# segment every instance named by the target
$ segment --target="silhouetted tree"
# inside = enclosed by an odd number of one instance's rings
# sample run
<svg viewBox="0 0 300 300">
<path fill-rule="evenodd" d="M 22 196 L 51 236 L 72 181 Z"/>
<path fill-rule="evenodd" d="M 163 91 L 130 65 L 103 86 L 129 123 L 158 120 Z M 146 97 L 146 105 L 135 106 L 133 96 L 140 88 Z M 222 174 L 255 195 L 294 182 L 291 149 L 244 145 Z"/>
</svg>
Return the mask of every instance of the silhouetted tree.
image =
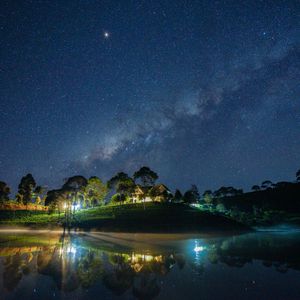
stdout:
<svg viewBox="0 0 300 300">
<path fill-rule="evenodd" d="M 300 168 L 296 173 L 296 179 L 299 183 L 300 181 Z"/>
<path fill-rule="evenodd" d="M 179 189 L 176 189 L 173 200 L 176 202 L 179 202 L 183 200 L 183 196 Z"/>
<path fill-rule="evenodd" d="M 213 194 L 211 190 L 206 190 L 203 194 L 203 199 L 205 203 L 210 205 L 211 203 L 212 205 L 213 199 Z"/>
<path fill-rule="evenodd" d="M 200 197 L 198 189 L 196 185 L 192 185 L 190 189 L 187 191 L 185 193 L 183 197 L 184 202 L 189 204 L 198 203 L 200 199 Z"/>
<path fill-rule="evenodd" d="M 145 166 L 141 168 L 136 172 L 133 174 L 134 180 L 140 179 L 142 183 L 143 186 L 150 186 L 154 185 L 155 181 L 158 179 L 158 175 L 148 167 Z"/>
<path fill-rule="evenodd" d="M 214 197 L 218 198 L 225 197 L 227 193 L 227 187 L 221 186 L 223 187 L 221 187 L 213 193 Z"/>
<path fill-rule="evenodd" d="M 1 181 L 0 182 L 0 204 L 3 204 L 4 202 L 9 200 L 10 189 L 8 185 L 5 182 Z"/>
<path fill-rule="evenodd" d="M 264 189 L 271 189 L 273 187 L 273 183 L 269 180 L 265 180 L 267 181 L 263 181 L 261 185 L 261 188 Z"/>
<path fill-rule="evenodd" d="M 278 182 L 274 184 L 273 183 L 273 187 L 278 188 L 276 189 L 287 188 L 290 186 L 294 184 L 290 182 L 280 181 L 282 182 Z"/>
<path fill-rule="evenodd" d="M 22 177 L 21 181 L 18 187 L 18 193 L 20 197 L 21 201 L 19 202 L 21 202 L 27 206 L 27 204 L 31 201 L 35 187 L 36 187 L 36 183 L 32 175 L 33 174 L 27 174 L 26 176 Z"/>
<path fill-rule="evenodd" d="M 45 201 L 41 201 L 44 200 L 46 199 L 43 199 L 45 194 L 46 194 L 46 189 L 47 191 L 46 187 L 40 186 L 36 186 L 35 190 L 34 191 L 35 199 L 35 203 L 38 204 L 43 204 L 41 203 Z"/>
<path fill-rule="evenodd" d="M 62 189 L 58 189 L 56 190 L 51 190 L 47 192 L 47 195 L 45 199 L 45 205 L 48 206 L 49 206 L 49 211 L 50 213 L 55 211 L 57 209 L 59 213 L 65 209 L 66 209 L 66 204 L 68 201 L 68 191 Z"/>
<path fill-rule="evenodd" d="M 252 191 L 259 191 L 260 189 L 261 188 L 257 185 L 253 185 L 252 187 Z"/>
<path fill-rule="evenodd" d="M 215 191 L 214 194 L 214 195 L 216 198 L 229 197 L 235 196 L 243 194 L 243 190 L 241 189 L 234 189 L 236 188 L 229 186 L 231 187 L 226 187 L 222 186 L 222 187 Z"/>
<path fill-rule="evenodd" d="M 109 180 L 107 181 L 107 185 L 110 190 L 113 189 L 117 189 L 118 185 L 122 182 L 124 182 L 131 179 L 132 180 L 127 174 L 123 172 L 119 172 Z"/>
<path fill-rule="evenodd" d="M 79 204 L 78 194 L 81 193 L 81 196 L 85 195 L 84 194 L 84 190 L 88 183 L 87 179 L 84 177 L 80 175 L 76 175 L 66 179 L 66 181 L 62 188 L 65 191 L 69 193 L 69 200 L 70 200 L 68 204 L 70 205 L 70 204 L 74 206 L 78 204 Z"/>
</svg>

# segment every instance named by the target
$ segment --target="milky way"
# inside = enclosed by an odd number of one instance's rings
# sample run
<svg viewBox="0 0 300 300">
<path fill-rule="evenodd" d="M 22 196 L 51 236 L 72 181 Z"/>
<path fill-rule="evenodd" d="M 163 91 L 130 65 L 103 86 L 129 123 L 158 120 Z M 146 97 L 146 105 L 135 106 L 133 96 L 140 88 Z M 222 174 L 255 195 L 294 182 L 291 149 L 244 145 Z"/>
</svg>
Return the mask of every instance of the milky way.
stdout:
<svg viewBox="0 0 300 300">
<path fill-rule="evenodd" d="M 10 1 L 1 1 L 0 30 L 2 37 L 0 63 L 0 130 L 1 138 L 0 161 L 0 178 L 14 187 L 25 173 L 31 172 L 39 183 L 53 187 L 61 186 L 64 177 L 76 174 L 96 175 L 106 180 L 120 170 L 131 174 L 143 165 L 149 165 L 171 189 L 178 187 L 185 189 L 195 182 L 201 190 L 228 184 L 248 190 L 251 185 L 266 180 L 294 180 L 294 174 L 300 167 L 299 155 L 300 151 L 300 35 L 298 17 L 300 10 L 299 1 L 73 1 L 66 3 L 62 1 L 25 1 L 17 4 Z"/>
</svg>

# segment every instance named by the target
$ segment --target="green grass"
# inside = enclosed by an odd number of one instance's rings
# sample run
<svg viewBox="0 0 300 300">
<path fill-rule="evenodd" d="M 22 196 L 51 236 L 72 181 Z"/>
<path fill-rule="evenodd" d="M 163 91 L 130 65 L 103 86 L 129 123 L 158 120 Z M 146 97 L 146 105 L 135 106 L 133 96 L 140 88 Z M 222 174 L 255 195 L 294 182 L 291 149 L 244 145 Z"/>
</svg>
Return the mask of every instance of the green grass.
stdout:
<svg viewBox="0 0 300 300">
<path fill-rule="evenodd" d="M 53 225 L 57 224 L 63 220 L 63 215 L 59 216 L 58 214 L 54 214 L 50 215 L 42 211 L 28 211 L 24 210 L 10 211 L 4 210 L 6 211 L 0 211 L 0 224 L 2 225 L 15 226 L 13 225 L 20 226 L 25 226 L 32 225 L 30 226 L 39 225 L 45 226 L 48 224 L 53 224 Z"/>
<path fill-rule="evenodd" d="M 109 205 L 90 209 L 82 210 L 76 213 L 72 222 L 72 227 L 74 227 L 88 230 L 95 229 L 107 231 L 148 232 L 180 232 L 184 231 L 188 232 L 206 230 L 210 229 L 215 230 L 234 230 L 245 229 L 244 226 L 230 219 L 192 208 L 183 204 L 155 203 L 146 203 L 144 208 L 144 204 Z M 62 225 L 63 221 L 63 215 L 54 214 L 50 215 L 40 212 L 16 211 L 14 216 L 13 212 L 0 211 L 0 224 L 4 225 L 31 226 L 41 228 L 41 227 Z"/>
<path fill-rule="evenodd" d="M 127 204 L 115 206 L 108 206 L 77 212 L 76 217 L 75 226 L 88 229 L 93 228 L 104 230 L 137 232 L 135 231 L 154 232 L 165 231 L 169 232 L 198 231 L 205 229 L 223 230 L 245 228 L 240 224 L 227 218 L 211 214 L 182 204 L 156 203 L 146 203 L 145 208 L 143 204 Z"/>
</svg>

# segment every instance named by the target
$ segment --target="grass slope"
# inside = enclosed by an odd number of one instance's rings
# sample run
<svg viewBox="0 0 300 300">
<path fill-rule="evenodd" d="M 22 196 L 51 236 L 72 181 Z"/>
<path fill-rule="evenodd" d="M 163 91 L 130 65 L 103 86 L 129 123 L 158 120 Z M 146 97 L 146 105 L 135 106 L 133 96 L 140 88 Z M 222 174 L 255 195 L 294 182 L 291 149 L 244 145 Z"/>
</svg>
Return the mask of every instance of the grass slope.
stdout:
<svg viewBox="0 0 300 300">
<path fill-rule="evenodd" d="M 118 206 L 110 206 L 82 211 L 76 215 L 76 219 L 74 225 L 83 229 L 96 229 L 108 231 L 146 232 L 198 232 L 208 230 L 220 231 L 229 230 L 246 230 L 245 226 L 227 218 L 211 214 L 211 213 L 201 211 L 182 204 L 171 204 L 147 203 L 144 210 L 144 204 L 130 204 Z"/>
<path fill-rule="evenodd" d="M 147 203 L 144 210 L 144 204 L 139 204 L 111 205 L 84 210 L 77 212 L 72 222 L 72 227 L 78 228 L 86 230 L 95 229 L 104 231 L 127 232 L 198 232 L 210 230 L 215 231 L 243 231 L 249 229 L 243 225 L 227 218 L 198 210 L 182 204 L 163 204 Z M 11 226 L 29 226 L 39 228 L 49 226 L 60 226 L 63 222 L 63 215 L 54 214 L 50 215 L 39 212 L 18 211 L 14 212 L 0 211 L 0 224 Z"/>
</svg>

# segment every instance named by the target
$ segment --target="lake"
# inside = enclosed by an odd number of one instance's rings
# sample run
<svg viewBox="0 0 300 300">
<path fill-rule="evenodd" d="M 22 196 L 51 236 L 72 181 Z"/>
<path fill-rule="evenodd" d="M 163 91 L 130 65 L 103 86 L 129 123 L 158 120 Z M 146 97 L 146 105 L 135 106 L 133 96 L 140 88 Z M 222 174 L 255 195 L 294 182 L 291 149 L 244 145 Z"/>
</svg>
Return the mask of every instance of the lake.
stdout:
<svg viewBox="0 0 300 300">
<path fill-rule="evenodd" d="M 259 232 L 233 236 L 154 234 L 75 233 L 67 237 L 58 232 L 10 232 L 0 232 L 0 299 L 108 299 L 300 299 L 300 233 L 296 231 Z"/>
</svg>

